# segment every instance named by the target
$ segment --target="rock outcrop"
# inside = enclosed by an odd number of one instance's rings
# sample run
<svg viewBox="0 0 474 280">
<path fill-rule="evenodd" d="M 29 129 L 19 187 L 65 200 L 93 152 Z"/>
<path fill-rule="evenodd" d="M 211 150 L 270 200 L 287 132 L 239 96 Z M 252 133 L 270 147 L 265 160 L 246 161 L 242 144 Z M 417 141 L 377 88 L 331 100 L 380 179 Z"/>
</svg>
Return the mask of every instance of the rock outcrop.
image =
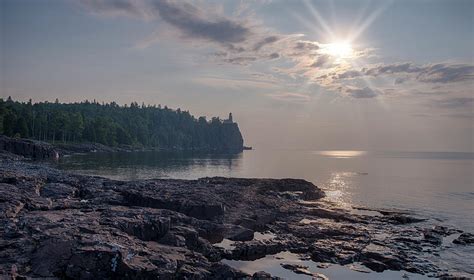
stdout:
<svg viewBox="0 0 474 280">
<path fill-rule="evenodd" d="M 6 152 L 26 157 L 37 159 L 54 158 L 58 158 L 59 154 L 57 150 L 51 145 L 47 143 L 43 142 L 26 139 L 22 139 L 12 138 L 0 135 L 0 152 Z"/>
<path fill-rule="evenodd" d="M 221 130 L 217 136 L 218 141 L 219 145 L 211 147 L 211 150 L 215 149 L 215 150 L 228 152 L 231 153 L 238 153 L 243 151 L 244 147 L 243 142 L 244 144 L 243 138 L 237 123 L 223 123 Z"/>
<path fill-rule="evenodd" d="M 462 233 L 458 238 L 453 241 L 454 244 L 466 245 L 470 245 L 474 244 L 474 234 L 470 233 Z"/>
<path fill-rule="evenodd" d="M 395 212 L 370 218 L 352 214 L 320 200 L 325 194 L 318 188 L 305 180 L 281 179 L 204 178 L 197 180 L 148 180 L 127 182 L 72 174 L 47 167 L 4 158 L 0 163 L 0 276 L 15 277 L 74 279 L 274 279 L 267 273 L 259 271 L 250 276 L 223 263 L 221 259 L 252 260 L 284 251 L 298 253 L 319 262 L 346 264 L 358 262 L 374 271 L 402 270 L 435 276 L 448 272 L 422 256 L 428 247 L 434 252 L 441 247 L 423 234 L 430 232 L 414 218 L 393 218 L 400 214 Z M 261 240 L 255 237 L 256 230 L 273 232 L 274 238 Z M 216 245 L 223 240 L 233 240 L 234 245 L 227 249 Z M 298 273 L 308 273 L 304 267 L 284 266 Z M 460 240 L 468 244 L 472 237 L 464 234 Z M 430 231 L 444 236 L 450 229 Z"/>
</svg>

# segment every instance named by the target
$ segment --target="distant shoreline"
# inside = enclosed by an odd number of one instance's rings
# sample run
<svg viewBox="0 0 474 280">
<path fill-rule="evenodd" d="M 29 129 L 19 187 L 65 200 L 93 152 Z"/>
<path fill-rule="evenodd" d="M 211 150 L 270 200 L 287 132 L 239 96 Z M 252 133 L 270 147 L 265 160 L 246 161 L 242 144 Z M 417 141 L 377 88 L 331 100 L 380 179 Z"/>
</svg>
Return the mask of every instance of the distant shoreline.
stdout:
<svg viewBox="0 0 474 280">
<path fill-rule="evenodd" d="M 100 104 L 96 101 L 90 102 L 86 100 L 78 103 L 62 103 L 57 100 L 53 103 L 47 102 L 18 102 L 9 97 L 5 100 L 0 97 L 0 134 L 10 137 L 29 139 L 33 141 L 46 141 L 55 145 L 60 145 L 63 150 L 100 150 L 106 151 L 121 150 L 129 151 L 139 149 L 194 150 L 220 151 L 234 153 L 243 151 L 244 141 L 237 122 L 235 122 L 231 112 L 226 120 L 213 116 L 209 121 L 205 116 L 195 117 L 189 111 L 153 105 L 140 105 L 136 102 L 121 106 L 114 102 Z"/>
<path fill-rule="evenodd" d="M 29 139 L 19 138 L 13 138 L 2 135 L 0 135 L 0 150 L 23 156 L 29 158 L 41 159 L 52 158 L 57 158 L 68 155 L 83 153 L 107 152 L 105 153 L 117 152 L 155 151 L 172 152 L 198 152 L 221 153 L 236 154 L 240 153 L 244 150 L 249 150 L 245 148 L 237 151 L 233 150 L 203 149 L 162 148 L 129 146 L 120 145 L 122 146 L 112 147 L 97 143 L 52 143 Z"/>
</svg>

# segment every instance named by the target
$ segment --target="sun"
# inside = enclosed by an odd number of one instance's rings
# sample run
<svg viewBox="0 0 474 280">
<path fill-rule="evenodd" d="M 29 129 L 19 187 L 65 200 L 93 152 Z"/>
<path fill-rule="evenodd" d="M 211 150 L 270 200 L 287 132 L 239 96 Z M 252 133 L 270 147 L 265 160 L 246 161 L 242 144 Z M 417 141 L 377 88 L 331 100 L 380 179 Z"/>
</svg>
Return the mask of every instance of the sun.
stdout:
<svg viewBox="0 0 474 280">
<path fill-rule="evenodd" d="M 352 46 L 349 42 L 341 41 L 337 41 L 339 42 L 328 43 L 330 44 L 324 44 L 322 48 L 322 52 L 338 58 L 348 58 L 353 57 L 354 53 Z"/>
</svg>

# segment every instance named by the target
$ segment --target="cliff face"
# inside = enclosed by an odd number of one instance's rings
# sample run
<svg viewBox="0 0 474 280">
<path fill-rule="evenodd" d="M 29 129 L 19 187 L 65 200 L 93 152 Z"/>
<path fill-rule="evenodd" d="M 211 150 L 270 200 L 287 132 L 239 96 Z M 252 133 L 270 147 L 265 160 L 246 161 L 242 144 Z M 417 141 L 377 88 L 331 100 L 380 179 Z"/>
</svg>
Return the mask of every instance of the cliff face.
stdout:
<svg viewBox="0 0 474 280">
<path fill-rule="evenodd" d="M 239 152 L 243 151 L 243 138 L 237 123 L 225 123 L 222 127 L 220 135 L 220 142 L 219 140 L 220 145 L 216 149 L 221 151 L 234 152 Z"/>
<path fill-rule="evenodd" d="M 55 158 L 59 157 L 59 155 L 52 145 L 48 144 L 48 143 L 30 140 L 24 139 L 17 139 L 4 136 L 0 134 L 0 151 L 4 151 L 18 155 L 29 157 L 37 159 L 51 158 Z"/>
</svg>

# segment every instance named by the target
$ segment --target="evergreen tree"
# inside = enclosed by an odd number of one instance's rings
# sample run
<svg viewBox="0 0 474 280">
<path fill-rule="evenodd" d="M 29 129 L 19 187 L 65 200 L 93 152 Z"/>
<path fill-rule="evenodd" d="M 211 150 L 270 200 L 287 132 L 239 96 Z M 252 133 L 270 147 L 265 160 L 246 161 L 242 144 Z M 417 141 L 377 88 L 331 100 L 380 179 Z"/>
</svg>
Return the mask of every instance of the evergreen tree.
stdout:
<svg viewBox="0 0 474 280">
<path fill-rule="evenodd" d="M 13 101 L 10 96 L 6 101 L 0 98 L 0 133 L 11 137 L 15 136 L 53 142 L 96 142 L 111 146 L 122 145 L 129 145 L 170 149 L 188 149 L 211 150 L 240 151 L 243 146 L 243 140 L 237 125 L 228 121 L 221 121 L 218 117 L 214 117 L 208 122 L 205 117 L 195 118 L 187 111 L 179 109 L 173 110 L 165 106 L 151 106 L 134 102 L 129 105 L 120 106 L 114 102 L 101 104 L 97 101 L 66 104 L 61 103 L 56 99 L 54 103 L 46 102 L 34 103 L 30 100 L 25 103 Z"/>
<path fill-rule="evenodd" d="M 15 128 L 15 134 L 18 133 L 20 137 L 27 138 L 29 137 L 29 130 L 26 121 L 24 117 L 19 117 Z"/>
</svg>

